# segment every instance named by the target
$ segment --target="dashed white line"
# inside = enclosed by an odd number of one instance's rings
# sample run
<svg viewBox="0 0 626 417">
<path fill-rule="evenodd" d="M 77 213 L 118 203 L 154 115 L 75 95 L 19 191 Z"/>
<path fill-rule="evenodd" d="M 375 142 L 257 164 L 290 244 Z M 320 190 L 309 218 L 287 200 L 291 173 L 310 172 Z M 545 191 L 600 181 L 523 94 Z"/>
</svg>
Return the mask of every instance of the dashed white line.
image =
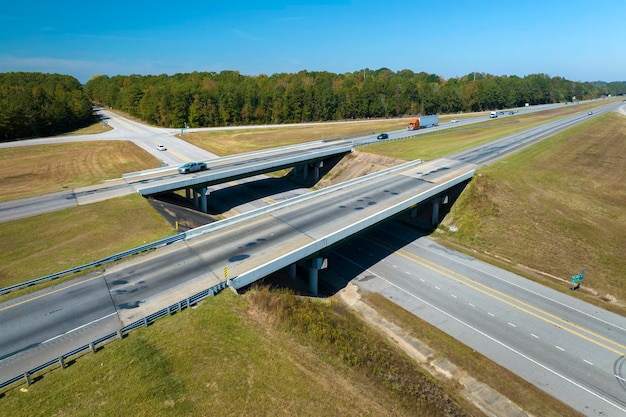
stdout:
<svg viewBox="0 0 626 417">
<path fill-rule="evenodd" d="M 495 317 L 495 315 L 490 312 L 488 312 L 488 316 L 489 315 L 493 317 Z"/>
<path fill-rule="evenodd" d="M 556 348 L 562 351 L 566 350 L 565 349 L 557 345 L 555 345 Z"/>
<path fill-rule="evenodd" d="M 422 278 L 418 279 L 422 282 L 424 282 L 426 281 Z"/>
<path fill-rule="evenodd" d="M 516 326 L 516 325 L 510 322 L 508 322 L 508 326 L 509 324 L 510 326 L 515 328 Z"/>
<path fill-rule="evenodd" d="M 539 336 L 536 335 L 531 333 L 531 336 L 535 338 L 539 339 Z"/>
<path fill-rule="evenodd" d="M 457 296 L 453 294 L 450 295 L 454 298 L 457 298 Z"/>
<path fill-rule="evenodd" d="M 475 307 L 475 305 L 471 303 L 468 303 L 469 306 L 474 307 Z"/>
<path fill-rule="evenodd" d="M 585 362 L 590 365 L 593 365 L 593 363 L 585 359 L 583 359 L 584 361 Z"/>
<path fill-rule="evenodd" d="M 438 290 L 440 290 L 440 287 L 436 286 L 434 287 Z"/>
<path fill-rule="evenodd" d="M 99 321 L 108 318 L 117 314 L 117 312 L 113 312 L 113 313 L 87 323 L 68 331 L 64 333 L 51 338 L 45 341 L 41 342 L 41 344 L 44 344 L 52 341 L 56 339 L 64 336 L 73 332 L 81 329 Z"/>
</svg>

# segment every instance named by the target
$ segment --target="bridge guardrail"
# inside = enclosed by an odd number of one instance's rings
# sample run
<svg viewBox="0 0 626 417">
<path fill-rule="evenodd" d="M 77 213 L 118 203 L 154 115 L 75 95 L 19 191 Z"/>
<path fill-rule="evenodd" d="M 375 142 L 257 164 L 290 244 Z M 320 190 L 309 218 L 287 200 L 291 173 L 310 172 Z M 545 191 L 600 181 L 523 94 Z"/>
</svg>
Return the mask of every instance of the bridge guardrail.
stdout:
<svg viewBox="0 0 626 417">
<path fill-rule="evenodd" d="M 144 245 L 116 254 L 97 260 L 93 262 L 48 275 L 4 288 L 0 288 L 0 295 L 8 293 L 14 290 L 38 284 L 43 282 L 52 280 L 77 272 L 96 266 L 122 259 L 148 250 L 163 246 L 185 239 L 186 232 L 185 232 Z"/>
<path fill-rule="evenodd" d="M 227 281 L 223 281 L 211 287 L 154 313 L 136 321 L 122 328 L 116 332 L 111 333 L 93 341 L 86 345 L 81 346 L 54 359 L 39 365 L 21 374 L 0 382 L 0 391 L 22 380 L 28 385 L 32 384 L 31 376 L 46 369 L 57 365 L 63 369 L 66 367 L 66 361 L 69 359 L 87 351 L 96 352 L 98 346 L 109 340 L 121 339 L 131 331 L 143 327 L 147 327 L 152 323 L 161 318 L 183 310 L 197 304 L 204 299 L 215 295 L 227 287 L 228 285 Z"/>
</svg>

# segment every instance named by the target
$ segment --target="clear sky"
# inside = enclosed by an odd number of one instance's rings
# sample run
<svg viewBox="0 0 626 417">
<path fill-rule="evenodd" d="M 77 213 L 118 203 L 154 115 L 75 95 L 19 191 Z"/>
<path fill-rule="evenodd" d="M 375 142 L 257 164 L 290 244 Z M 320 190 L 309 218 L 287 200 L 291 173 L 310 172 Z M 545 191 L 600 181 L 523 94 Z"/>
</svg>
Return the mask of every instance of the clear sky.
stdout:
<svg viewBox="0 0 626 417">
<path fill-rule="evenodd" d="M 386 67 L 394 71 L 405 69 L 436 74 L 448 78 L 466 75 L 474 71 L 500 75 L 524 75 L 542 73 L 575 81 L 626 81 L 626 0 L 506 0 L 476 1 L 328 0 L 204 1 L 116 0 L 86 1 L 14 0 L 5 2 L 0 11 L 0 72 L 20 71 L 68 74 L 85 83 L 94 75 L 163 74 L 232 70 L 248 75 L 298 72 L 302 70 L 341 73 Z"/>
</svg>

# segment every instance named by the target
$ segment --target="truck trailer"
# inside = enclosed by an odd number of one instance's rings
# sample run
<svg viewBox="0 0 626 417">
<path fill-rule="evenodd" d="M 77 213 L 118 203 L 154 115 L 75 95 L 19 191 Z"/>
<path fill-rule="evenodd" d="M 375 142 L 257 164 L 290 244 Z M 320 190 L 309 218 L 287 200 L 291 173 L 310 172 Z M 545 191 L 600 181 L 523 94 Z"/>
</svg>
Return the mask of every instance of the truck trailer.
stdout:
<svg viewBox="0 0 626 417">
<path fill-rule="evenodd" d="M 421 128 L 425 128 L 439 125 L 438 124 L 438 115 L 430 115 L 426 116 L 422 116 L 414 118 L 411 118 L 408 126 L 406 130 L 417 130 Z"/>
</svg>

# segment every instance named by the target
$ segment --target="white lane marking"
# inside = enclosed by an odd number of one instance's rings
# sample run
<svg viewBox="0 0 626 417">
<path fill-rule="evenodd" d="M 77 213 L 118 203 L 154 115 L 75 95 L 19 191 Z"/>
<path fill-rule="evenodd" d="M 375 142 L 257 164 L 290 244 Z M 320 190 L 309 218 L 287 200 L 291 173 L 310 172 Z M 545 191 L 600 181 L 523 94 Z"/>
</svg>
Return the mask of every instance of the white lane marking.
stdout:
<svg viewBox="0 0 626 417">
<path fill-rule="evenodd" d="M 510 322 L 508 322 L 508 326 L 509 324 L 510 326 L 515 328 L 516 326 L 516 325 Z"/>
<path fill-rule="evenodd" d="M 536 335 L 531 333 L 531 336 L 535 338 L 539 339 L 539 336 Z"/>
<path fill-rule="evenodd" d="M 47 340 L 40 344 L 44 344 L 52 341 L 56 339 L 64 336 L 80 329 L 88 326 L 99 321 L 118 314 L 116 313 L 118 312 L 114 312 L 108 315 L 92 321 L 88 323 L 82 325 L 66 332 L 66 333 L 58 335 Z"/>
<path fill-rule="evenodd" d="M 436 286 L 434 287 L 438 290 L 440 290 L 440 287 Z"/>
<path fill-rule="evenodd" d="M 457 298 L 457 296 L 453 294 L 450 295 L 454 298 Z"/>
<path fill-rule="evenodd" d="M 585 362 L 590 365 L 593 365 L 593 363 L 585 359 L 583 359 L 584 361 Z"/>
<path fill-rule="evenodd" d="M 396 288 L 422 303 L 465 326 L 515 354 L 536 365 L 576 387 L 606 403 L 622 412 L 626 413 L 626 408 L 623 408 L 571 379 L 559 373 L 538 361 L 518 351 L 512 347 L 465 322 L 445 311 L 389 281 L 367 268 L 363 268 L 368 272 L 386 282 L 391 286 Z M 364 267 L 350 259 L 344 258 L 360 267 Z M 622 380 L 624 379 L 616 375 L 614 376 Z"/>
<path fill-rule="evenodd" d="M 555 345 L 556 348 L 562 351 L 566 350 L 565 349 L 557 345 Z"/>
<path fill-rule="evenodd" d="M 537 296 L 550 301 L 562 307 L 572 310 L 598 321 L 612 326 L 623 331 L 626 331 L 626 329 L 614 323 L 580 310 L 572 306 L 554 299 L 545 295 L 532 290 L 498 276 L 479 268 L 479 265 L 471 265 L 448 255 L 434 250 L 429 247 L 420 245 L 419 243 L 413 242 L 411 244 L 419 248 L 425 250 L 459 264 L 466 266 L 470 266 L 477 271 L 485 275 L 513 286 Z"/>
<path fill-rule="evenodd" d="M 474 307 L 475 307 L 475 305 L 471 303 L 468 303 L 469 306 Z"/>
<path fill-rule="evenodd" d="M 488 315 L 492 316 L 490 317 L 495 317 L 495 315 L 490 312 L 488 312 Z"/>
</svg>

